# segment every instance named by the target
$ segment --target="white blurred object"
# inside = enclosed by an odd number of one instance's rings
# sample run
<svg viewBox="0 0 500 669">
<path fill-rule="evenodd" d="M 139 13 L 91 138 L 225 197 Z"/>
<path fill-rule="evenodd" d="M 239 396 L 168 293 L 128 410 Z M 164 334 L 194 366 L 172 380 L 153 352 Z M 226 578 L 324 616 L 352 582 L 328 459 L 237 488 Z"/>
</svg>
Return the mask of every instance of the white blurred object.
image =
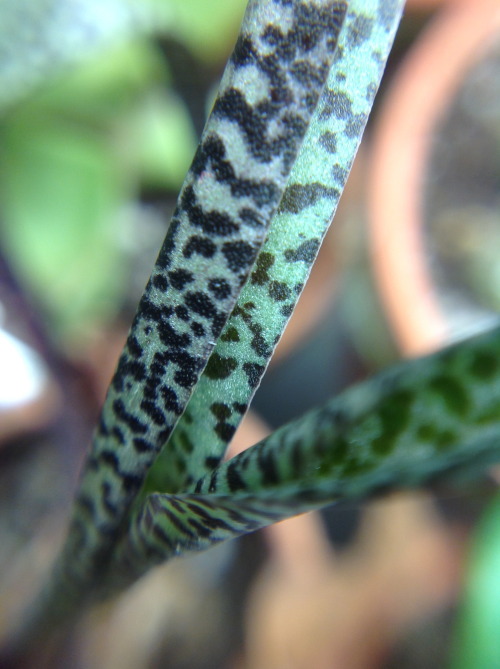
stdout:
<svg viewBox="0 0 500 669">
<path fill-rule="evenodd" d="M 0 328 L 0 412 L 31 403 L 39 398 L 43 393 L 49 381 L 48 373 L 42 360 L 34 351 L 21 341 L 4 330 Z"/>
<path fill-rule="evenodd" d="M 10 439 L 20 434 L 38 429 L 46 425 L 53 417 L 59 403 L 59 394 L 42 359 L 34 350 L 4 329 L 0 326 L 0 442 Z M 0 304 L 0 321 L 3 310 Z"/>
</svg>

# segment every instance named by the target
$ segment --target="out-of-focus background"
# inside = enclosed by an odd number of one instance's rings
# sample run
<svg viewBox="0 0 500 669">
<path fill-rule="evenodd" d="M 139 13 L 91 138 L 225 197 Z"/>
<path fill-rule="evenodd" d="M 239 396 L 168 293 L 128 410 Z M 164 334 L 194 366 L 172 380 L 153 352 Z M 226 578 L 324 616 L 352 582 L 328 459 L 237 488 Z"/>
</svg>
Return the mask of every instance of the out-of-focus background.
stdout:
<svg viewBox="0 0 500 669">
<path fill-rule="evenodd" d="M 59 547 L 78 473 L 100 405 L 138 301 L 158 251 L 244 11 L 245 0 L 5 0 L 0 6 L 0 640 L 18 611 L 31 597 Z M 408 5 L 369 125 L 336 216 L 301 301 L 232 449 L 245 448 L 267 432 L 401 357 L 427 352 L 497 322 L 500 300 L 500 9 L 497 0 L 412 1 Z M 118 601 L 92 612 L 68 638 L 56 656 L 38 658 L 37 667 L 96 669 L 424 669 L 452 665 L 460 668 L 500 666 L 488 624 L 499 620 L 500 514 L 494 471 L 460 489 L 400 494 L 373 503 L 342 505 L 308 515 L 154 571 Z"/>
</svg>

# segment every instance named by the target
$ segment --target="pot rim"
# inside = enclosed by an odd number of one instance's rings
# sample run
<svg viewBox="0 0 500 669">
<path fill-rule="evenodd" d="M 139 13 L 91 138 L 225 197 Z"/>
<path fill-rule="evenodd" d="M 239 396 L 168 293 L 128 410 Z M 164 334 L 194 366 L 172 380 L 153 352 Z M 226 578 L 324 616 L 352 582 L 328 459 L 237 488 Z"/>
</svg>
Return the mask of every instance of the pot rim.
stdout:
<svg viewBox="0 0 500 669">
<path fill-rule="evenodd" d="M 374 134 L 369 171 L 368 200 L 371 258 L 382 303 L 401 351 L 406 356 L 425 354 L 442 347 L 451 338 L 450 325 L 438 303 L 426 260 L 421 225 L 421 196 L 425 168 L 431 147 L 432 132 L 460 85 L 464 75 L 481 57 L 500 32 L 500 6 L 497 0 L 463 0 L 444 7 L 420 37 L 403 62 L 384 101 Z"/>
</svg>

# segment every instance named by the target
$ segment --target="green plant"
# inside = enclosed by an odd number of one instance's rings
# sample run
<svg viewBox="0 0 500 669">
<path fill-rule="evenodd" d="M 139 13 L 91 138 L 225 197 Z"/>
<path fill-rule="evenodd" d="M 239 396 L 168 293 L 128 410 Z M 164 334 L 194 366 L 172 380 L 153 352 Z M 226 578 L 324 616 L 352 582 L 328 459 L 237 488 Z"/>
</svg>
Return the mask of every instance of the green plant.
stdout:
<svg viewBox="0 0 500 669">
<path fill-rule="evenodd" d="M 422 360 L 406 363 L 353 389 L 224 464 L 220 464 L 227 445 L 245 411 L 304 284 L 350 169 L 402 10 L 403 2 L 296 2 L 251 0 L 239 39 L 192 166 L 180 194 L 178 207 L 133 325 L 108 396 L 80 486 L 67 540 L 48 585 L 32 608 L 20 636 L 34 640 L 76 614 L 84 604 L 123 589 L 153 564 L 262 527 L 276 521 L 341 499 L 365 497 L 390 488 L 428 483 L 439 476 L 467 473 L 498 458 L 497 436 L 500 399 L 497 378 L 499 336 L 496 330 Z"/>
</svg>

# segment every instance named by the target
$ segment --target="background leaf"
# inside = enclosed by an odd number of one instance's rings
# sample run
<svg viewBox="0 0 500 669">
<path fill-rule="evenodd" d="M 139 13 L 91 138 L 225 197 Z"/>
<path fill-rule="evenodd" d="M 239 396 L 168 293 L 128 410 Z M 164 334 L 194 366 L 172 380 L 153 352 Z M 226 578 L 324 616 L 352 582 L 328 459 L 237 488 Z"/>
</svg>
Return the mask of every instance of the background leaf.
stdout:
<svg viewBox="0 0 500 669">
<path fill-rule="evenodd" d="M 500 638 L 499 634 L 500 608 L 500 587 L 499 583 L 500 565 L 500 495 L 497 494 L 484 514 L 476 531 L 470 554 L 464 595 L 455 632 L 452 667 L 456 669 L 488 669 L 495 666 L 500 656 Z"/>
<path fill-rule="evenodd" d="M 118 179 L 109 147 L 99 137 L 69 123 L 64 125 L 52 119 L 32 118 L 27 122 L 22 116 L 3 132 L 3 151 L 0 160 L 0 185 L 2 205 L 4 242 L 15 266 L 37 298 L 57 321 L 56 327 L 64 329 L 98 313 L 113 312 L 117 308 L 120 277 L 120 255 L 115 242 L 118 221 L 116 215 L 123 193 L 124 184 Z"/>
</svg>

